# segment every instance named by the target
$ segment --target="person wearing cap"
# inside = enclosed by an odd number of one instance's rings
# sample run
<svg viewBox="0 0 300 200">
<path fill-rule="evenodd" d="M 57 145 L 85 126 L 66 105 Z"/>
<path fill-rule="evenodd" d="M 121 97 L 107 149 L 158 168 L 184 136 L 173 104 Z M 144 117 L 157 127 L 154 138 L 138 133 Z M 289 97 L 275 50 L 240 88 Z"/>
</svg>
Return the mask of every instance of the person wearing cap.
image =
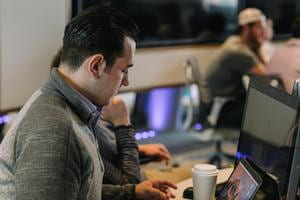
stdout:
<svg viewBox="0 0 300 200">
<path fill-rule="evenodd" d="M 294 21 L 292 25 L 292 38 L 291 38 L 281 47 L 276 50 L 270 60 L 270 61 L 267 66 L 267 72 L 271 74 L 278 74 L 282 80 L 285 87 L 285 89 L 288 93 L 292 93 L 294 81 L 300 78 L 300 58 L 299 60 L 300 52 L 300 16 L 294 20 Z"/>
<path fill-rule="evenodd" d="M 216 96 L 227 97 L 231 100 L 224 105 L 219 118 L 218 124 L 221 125 L 235 127 L 239 128 L 241 123 L 242 114 L 245 101 L 246 91 L 242 79 L 243 75 L 250 74 L 265 75 L 265 63 L 259 52 L 260 47 L 265 40 L 264 32 L 265 34 L 266 17 L 259 9 L 253 8 L 248 8 L 243 10 L 239 13 L 238 20 L 239 29 L 238 30 L 238 35 L 230 36 L 224 43 L 212 58 L 208 66 L 204 70 L 202 82 L 202 88 L 200 110 L 200 123 L 207 124 L 207 117 L 209 114 L 214 100 Z"/>
</svg>

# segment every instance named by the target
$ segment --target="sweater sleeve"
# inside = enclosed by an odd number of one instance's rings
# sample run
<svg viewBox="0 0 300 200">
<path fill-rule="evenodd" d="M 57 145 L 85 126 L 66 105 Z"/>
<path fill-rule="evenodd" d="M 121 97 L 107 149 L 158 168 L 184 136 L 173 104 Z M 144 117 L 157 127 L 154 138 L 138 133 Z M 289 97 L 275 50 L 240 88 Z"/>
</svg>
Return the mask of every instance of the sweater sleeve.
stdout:
<svg viewBox="0 0 300 200">
<path fill-rule="evenodd" d="M 134 132 L 134 128 L 131 126 L 122 126 L 114 128 L 114 132 L 116 137 L 117 149 L 117 162 L 115 166 L 107 160 L 103 159 L 103 161 L 105 168 L 104 181 L 108 183 L 113 184 L 121 185 L 131 183 L 139 183 L 141 180 L 141 176 L 139 164 L 139 157 L 138 153 L 137 144 L 133 136 Z"/>
<path fill-rule="evenodd" d="M 135 198 L 135 185 L 131 184 L 121 185 L 112 185 L 104 184 L 102 187 L 102 200 L 134 200 Z"/>
<path fill-rule="evenodd" d="M 81 170 L 80 157 L 74 137 L 70 132 L 70 128 L 64 125 L 53 124 L 53 126 L 41 129 L 20 130 L 17 144 L 15 181 L 16 187 L 16 199 L 20 199 L 24 200 L 35 199 L 51 200 L 68 199 L 68 200 L 77 199 L 77 195 L 80 188 L 80 177 Z"/>
</svg>

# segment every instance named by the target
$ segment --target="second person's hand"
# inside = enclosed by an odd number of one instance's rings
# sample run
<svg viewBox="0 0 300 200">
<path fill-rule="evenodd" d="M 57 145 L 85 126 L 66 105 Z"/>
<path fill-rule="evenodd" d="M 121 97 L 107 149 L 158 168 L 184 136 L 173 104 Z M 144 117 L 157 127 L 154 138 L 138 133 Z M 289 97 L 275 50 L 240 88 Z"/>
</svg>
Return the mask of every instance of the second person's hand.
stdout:
<svg viewBox="0 0 300 200">
<path fill-rule="evenodd" d="M 101 113 L 101 119 L 102 119 L 111 123 L 116 127 L 116 126 L 125 125 L 130 125 L 130 121 L 129 112 L 124 102 L 121 98 L 115 97 L 114 97 L 108 106 L 104 106 Z"/>
</svg>

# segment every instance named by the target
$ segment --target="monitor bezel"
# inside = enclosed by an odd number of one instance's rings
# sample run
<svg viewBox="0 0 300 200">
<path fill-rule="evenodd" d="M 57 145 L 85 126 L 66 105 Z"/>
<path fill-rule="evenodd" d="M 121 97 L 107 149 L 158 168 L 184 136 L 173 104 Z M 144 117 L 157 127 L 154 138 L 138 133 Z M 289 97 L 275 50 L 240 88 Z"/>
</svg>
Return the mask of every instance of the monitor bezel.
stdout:
<svg viewBox="0 0 300 200">
<path fill-rule="evenodd" d="M 250 87 L 254 88 L 254 89 L 259 91 L 272 98 L 294 109 L 299 109 L 299 100 L 292 95 L 278 88 L 272 86 L 254 77 L 252 77 L 251 76 L 248 91 L 250 88 Z M 247 98 L 248 100 L 248 92 L 247 94 Z M 247 105 L 247 100 L 246 101 L 246 107 Z"/>
</svg>

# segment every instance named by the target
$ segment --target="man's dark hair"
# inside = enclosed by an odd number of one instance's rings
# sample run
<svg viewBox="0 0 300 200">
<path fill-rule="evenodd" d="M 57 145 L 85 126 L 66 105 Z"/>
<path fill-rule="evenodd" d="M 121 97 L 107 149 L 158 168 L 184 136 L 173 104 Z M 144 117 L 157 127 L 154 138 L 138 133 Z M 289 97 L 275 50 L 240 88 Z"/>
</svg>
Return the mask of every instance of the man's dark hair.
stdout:
<svg viewBox="0 0 300 200">
<path fill-rule="evenodd" d="M 59 48 L 57 52 L 54 56 L 52 61 L 51 62 L 50 68 L 52 69 L 53 68 L 58 68 L 61 62 L 62 48 Z"/>
<path fill-rule="evenodd" d="M 294 21 L 292 25 L 292 36 L 296 38 L 300 38 L 300 16 L 298 16 Z"/>
<path fill-rule="evenodd" d="M 65 28 L 61 58 L 61 62 L 69 65 L 72 70 L 76 70 L 83 62 L 88 57 L 95 54 L 100 53 L 104 55 L 104 58 L 108 67 L 111 67 L 114 63 L 117 57 L 122 56 L 124 49 L 124 39 L 126 36 L 131 38 L 137 42 L 137 37 L 138 29 L 135 23 L 125 15 L 114 9 L 106 6 L 95 6 L 87 9 L 70 21 Z"/>
</svg>

